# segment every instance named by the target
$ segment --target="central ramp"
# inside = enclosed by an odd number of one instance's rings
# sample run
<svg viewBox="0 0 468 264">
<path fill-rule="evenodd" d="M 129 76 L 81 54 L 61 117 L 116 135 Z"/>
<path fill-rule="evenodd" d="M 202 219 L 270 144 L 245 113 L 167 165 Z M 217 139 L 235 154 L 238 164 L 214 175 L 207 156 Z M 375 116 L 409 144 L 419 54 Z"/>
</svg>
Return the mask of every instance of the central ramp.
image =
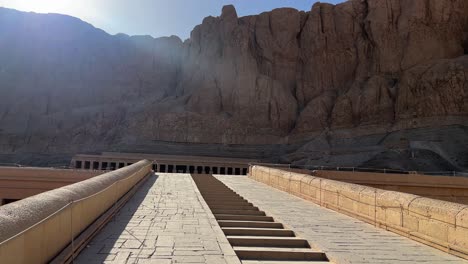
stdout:
<svg viewBox="0 0 468 264">
<path fill-rule="evenodd" d="M 156 263 L 160 264 L 183 263 L 232 264 L 240 264 L 240 262 L 208 209 L 189 174 L 171 174 L 159 173 L 146 181 L 137 192 L 108 224 L 93 239 L 74 262 L 86 264 L 103 263 L 129 264 L 138 263 Z"/>
<path fill-rule="evenodd" d="M 283 224 L 275 221 L 273 217 L 267 215 L 257 207 L 229 188 L 220 181 L 211 175 L 192 175 L 193 178 L 204 199 L 207 203 L 237 255 L 245 264 L 252 263 L 294 263 L 298 264 L 303 263 L 329 263 L 325 254 L 321 251 L 312 249 L 307 240 L 297 237 L 293 231 L 285 228 Z"/>
</svg>

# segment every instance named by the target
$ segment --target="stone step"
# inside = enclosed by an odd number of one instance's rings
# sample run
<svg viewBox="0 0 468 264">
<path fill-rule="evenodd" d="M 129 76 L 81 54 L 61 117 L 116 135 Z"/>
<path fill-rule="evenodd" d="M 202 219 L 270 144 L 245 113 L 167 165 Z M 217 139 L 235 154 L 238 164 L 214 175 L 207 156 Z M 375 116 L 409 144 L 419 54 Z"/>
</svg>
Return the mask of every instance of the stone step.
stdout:
<svg viewBox="0 0 468 264">
<path fill-rule="evenodd" d="M 210 199 L 221 199 L 228 200 L 235 199 L 246 200 L 241 197 L 242 196 L 230 195 L 202 195 L 205 200 Z"/>
<path fill-rule="evenodd" d="M 236 192 L 229 189 L 224 188 L 220 187 L 219 188 L 209 187 L 205 187 L 201 188 L 197 188 L 201 191 L 203 191 L 204 194 L 224 194 L 226 193 L 231 194 L 229 193 L 237 194 Z"/>
<path fill-rule="evenodd" d="M 243 199 L 243 197 L 236 194 L 206 194 L 207 193 L 203 194 L 202 192 L 202 196 L 205 198 L 238 198 Z"/>
<path fill-rule="evenodd" d="M 274 222 L 254 221 L 245 221 L 225 220 L 219 220 L 218 223 L 221 227 L 240 227 L 261 228 L 278 228 L 282 229 L 283 225 L 280 223 Z"/>
<path fill-rule="evenodd" d="M 292 230 L 268 228 L 255 228 L 233 227 L 222 227 L 222 231 L 228 236 L 268 236 L 289 237 L 294 237 L 295 235 L 293 231 Z"/>
<path fill-rule="evenodd" d="M 252 215 L 265 216 L 265 214 L 263 211 L 249 210 L 232 210 L 216 209 L 212 209 L 212 213 L 215 214 L 222 214 L 241 215 Z"/>
<path fill-rule="evenodd" d="M 250 264 L 258 263 L 271 264 L 281 264 L 294 263 L 298 264 L 315 262 L 318 263 L 328 263 L 323 261 L 327 259 L 323 252 L 318 252 L 311 250 L 308 242 L 304 239 L 296 238 L 293 231 L 284 229 L 283 224 L 274 222 L 273 218 L 265 215 L 265 213 L 238 194 L 233 191 L 213 177 L 203 176 L 196 179 L 196 183 L 205 200 L 234 250 L 243 263 Z"/>
<path fill-rule="evenodd" d="M 209 201 L 205 201 L 210 207 L 213 206 L 250 206 L 253 204 L 246 202 L 227 202 Z"/>
<path fill-rule="evenodd" d="M 249 202 L 248 201 L 242 200 L 236 200 L 214 199 L 205 199 L 206 203 L 210 204 L 223 205 L 223 204 L 228 205 L 244 205 Z"/>
<path fill-rule="evenodd" d="M 233 198 L 223 197 L 215 198 L 213 197 L 209 198 L 205 198 L 204 196 L 204 199 L 207 203 L 208 201 L 225 202 L 248 202 L 248 201 L 242 198 Z"/>
<path fill-rule="evenodd" d="M 241 196 L 235 193 L 226 191 L 227 192 L 211 193 L 213 192 L 207 193 L 203 193 L 202 196 L 205 197 L 218 197 L 222 196 L 237 197 L 241 197 Z"/>
<path fill-rule="evenodd" d="M 221 194 L 223 193 L 215 194 L 213 193 L 207 194 L 206 193 L 201 195 L 204 197 L 226 197 L 224 196 L 229 197 L 242 197 L 237 194 L 233 193 L 229 193 Z"/>
<path fill-rule="evenodd" d="M 247 205 L 247 206 L 225 205 L 214 205 L 209 207 L 211 208 L 210 209 L 218 209 L 235 210 L 259 210 L 258 207 Z"/>
<path fill-rule="evenodd" d="M 237 193 L 231 190 L 225 188 L 219 187 L 206 187 L 202 188 L 198 188 L 202 194 L 206 195 L 215 194 L 237 194 Z M 205 183 L 200 183 L 203 184 Z"/>
<path fill-rule="evenodd" d="M 235 252 L 241 260 L 286 260 L 290 261 L 295 260 L 299 260 L 303 261 L 307 260 L 312 261 L 326 261 L 328 260 L 326 256 L 323 252 L 314 251 L 310 249 L 306 248 L 286 248 L 264 247 L 240 247 L 234 246 L 233 248 Z"/>
<path fill-rule="evenodd" d="M 271 260 L 242 260 L 241 263 L 244 264 L 330 264 L 330 262 L 328 261 L 291 261 L 285 260 L 281 261 Z"/>
<path fill-rule="evenodd" d="M 227 236 L 228 240 L 232 246 L 257 247 L 270 247 L 293 248 L 310 248 L 309 244 L 308 244 L 307 240 L 295 237 L 273 237 L 265 236 L 267 237 L 257 236 Z"/>
<path fill-rule="evenodd" d="M 236 203 L 230 202 L 214 202 L 209 201 L 205 202 L 210 206 L 210 208 L 213 206 L 227 206 L 232 207 L 237 206 L 241 207 L 242 206 L 250 206 L 250 204 L 245 202 L 234 202 Z"/>
<path fill-rule="evenodd" d="M 251 221 L 262 221 L 273 222 L 273 218 L 269 216 L 264 216 L 244 215 L 238 215 L 220 214 L 214 214 L 215 218 L 218 220 L 232 220 Z"/>
</svg>

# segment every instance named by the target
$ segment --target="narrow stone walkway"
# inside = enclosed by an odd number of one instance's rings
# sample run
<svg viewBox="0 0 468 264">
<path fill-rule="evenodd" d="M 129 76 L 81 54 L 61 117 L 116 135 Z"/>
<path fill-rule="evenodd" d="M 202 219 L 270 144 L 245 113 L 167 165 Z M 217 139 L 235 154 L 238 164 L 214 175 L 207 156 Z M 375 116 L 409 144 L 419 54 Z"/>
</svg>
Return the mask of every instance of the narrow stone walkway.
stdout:
<svg viewBox="0 0 468 264">
<path fill-rule="evenodd" d="M 329 258 L 337 263 L 429 263 L 434 264 L 441 263 L 468 263 L 467 261 L 393 233 L 380 229 L 361 221 L 319 206 L 313 203 L 278 190 L 243 176 L 226 176 L 216 175 L 216 177 L 240 195 L 268 214 L 284 224 L 307 240 L 313 245 L 325 252 Z"/>
<path fill-rule="evenodd" d="M 131 199 L 91 242 L 75 261 L 75 263 L 91 264 L 98 263 L 156 263 L 160 264 L 179 263 L 204 263 L 223 264 L 240 263 L 232 248 L 227 240 L 200 194 L 189 174 L 170 174 L 158 173 L 157 177 L 150 177 Z"/>
</svg>

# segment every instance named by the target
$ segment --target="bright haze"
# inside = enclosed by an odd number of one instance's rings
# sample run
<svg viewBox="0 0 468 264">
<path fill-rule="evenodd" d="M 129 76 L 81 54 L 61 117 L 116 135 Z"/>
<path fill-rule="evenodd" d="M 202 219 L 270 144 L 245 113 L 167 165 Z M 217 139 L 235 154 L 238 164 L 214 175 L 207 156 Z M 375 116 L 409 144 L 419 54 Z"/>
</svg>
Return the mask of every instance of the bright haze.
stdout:
<svg viewBox="0 0 468 264">
<path fill-rule="evenodd" d="M 204 17 L 211 16 L 219 16 L 223 5 L 233 4 L 236 8 L 239 16 L 252 15 L 282 7 L 291 7 L 301 10 L 309 11 L 316 0 L 141 0 L 135 1 L 119 0 L 5 0 L 0 0 L 0 6 L 25 11 L 41 13 L 58 13 L 77 17 L 112 34 L 123 33 L 130 35 L 150 35 L 154 37 L 176 35 L 183 39 L 188 38 L 194 26 L 201 23 Z M 336 4 L 344 0 L 320 1 Z"/>
</svg>

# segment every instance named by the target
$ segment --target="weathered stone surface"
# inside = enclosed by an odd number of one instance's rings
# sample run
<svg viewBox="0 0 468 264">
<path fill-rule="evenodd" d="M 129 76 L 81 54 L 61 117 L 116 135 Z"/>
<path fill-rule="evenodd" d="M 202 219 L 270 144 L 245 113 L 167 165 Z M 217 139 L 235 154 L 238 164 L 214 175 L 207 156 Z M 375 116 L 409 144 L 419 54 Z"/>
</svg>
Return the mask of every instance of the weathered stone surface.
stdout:
<svg viewBox="0 0 468 264">
<path fill-rule="evenodd" d="M 131 147 L 150 145 L 154 142 L 178 142 L 203 144 L 240 145 L 302 144 L 310 142 L 322 150 L 322 154 L 333 156 L 342 140 L 353 140 L 351 153 L 368 153 L 361 158 L 331 158 L 326 162 L 358 165 L 389 149 L 384 143 L 389 134 L 400 133 L 402 139 L 411 137 L 411 130 L 427 127 L 433 132 L 446 125 L 459 125 L 466 131 L 468 116 L 467 96 L 468 46 L 468 3 L 464 0 L 445 1 L 433 0 L 352 0 L 338 5 L 316 3 L 308 13 L 285 7 L 253 16 L 239 17 L 233 5 L 224 7 L 220 17 L 208 17 L 192 31 L 191 37 L 183 42 L 176 37 L 154 39 L 147 36 L 110 35 L 83 22 L 66 16 L 27 14 L 5 9 L 0 9 L 0 61 L 5 62 L 0 67 L 0 152 L 4 154 L 34 153 L 69 153 L 117 149 L 122 145 Z M 465 168 L 468 161 L 457 149 L 447 147 L 466 140 L 466 132 L 454 132 L 446 142 L 424 144 L 427 149 L 448 160 L 451 169 Z M 297 154 L 286 157 L 285 161 L 309 161 L 314 155 L 306 145 Z M 367 137 L 371 150 L 361 148 L 361 137 Z"/>
<path fill-rule="evenodd" d="M 218 175 L 216 178 L 263 210 L 268 214 L 290 227 L 300 236 L 309 240 L 312 246 L 324 251 L 329 259 L 336 263 L 376 263 L 380 262 L 389 263 L 423 262 L 432 263 L 465 263 L 466 261 L 409 239 L 405 237 L 380 229 L 368 224 L 361 220 L 344 215 L 330 210 L 282 191 L 270 187 L 271 183 L 263 182 L 261 178 L 233 177 Z M 452 232 L 453 244 L 466 249 L 466 244 L 462 244 L 464 239 L 466 242 L 466 232 L 460 231 L 464 228 L 458 228 Z M 370 207 L 371 219 L 374 219 L 375 207 L 369 205 L 366 200 L 363 207 Z M 350 203 L 353 199 L 345 199 L 349 196 L 341 195 L 340 202 Z M 386 220 L 397 221 L 402 218 L 396 216 L 391 219 L 387 218 Z M 372 191 L 372 202 L 374 202 L 374 192 Z M 409 217 L 405 215 L 404 219 L 407 221 Z M 329 201 L 324 199 L 322 201 Z"/>
<path fill-rule="evenodd" d="M 468 91 L 466 82 L 468 74 L 468 56 L 463 56 L 456 59 L 448 60 L 440 60 L 436 62 L 424 64 L 410 69 L 403 74 L 398 96 L 399 100 L 396 106 L 396 111 L 399 118 L 404 119 L 414 117 L 440 116 L 457 115 L 466 115 L 468 112 Z"/>
<path fill-rule="evenodd" d="M 108 223 L 93 239 L 86 248 L 75 259 L 75 263 L 100 263 L 105 258 L 107 263 L 195 263 L 218 264 L 240 264 L 239 260 L 217 223 L 213 215 L 204 201 L 190 175 L 178 174 L 176 178 L 174 174 L 160 174 L 147 180 L 140 189 L 115 216 L 113 221 Z M 126 259 L 119 259 L 119 255 L 127 253 Z"/>
</svg>

